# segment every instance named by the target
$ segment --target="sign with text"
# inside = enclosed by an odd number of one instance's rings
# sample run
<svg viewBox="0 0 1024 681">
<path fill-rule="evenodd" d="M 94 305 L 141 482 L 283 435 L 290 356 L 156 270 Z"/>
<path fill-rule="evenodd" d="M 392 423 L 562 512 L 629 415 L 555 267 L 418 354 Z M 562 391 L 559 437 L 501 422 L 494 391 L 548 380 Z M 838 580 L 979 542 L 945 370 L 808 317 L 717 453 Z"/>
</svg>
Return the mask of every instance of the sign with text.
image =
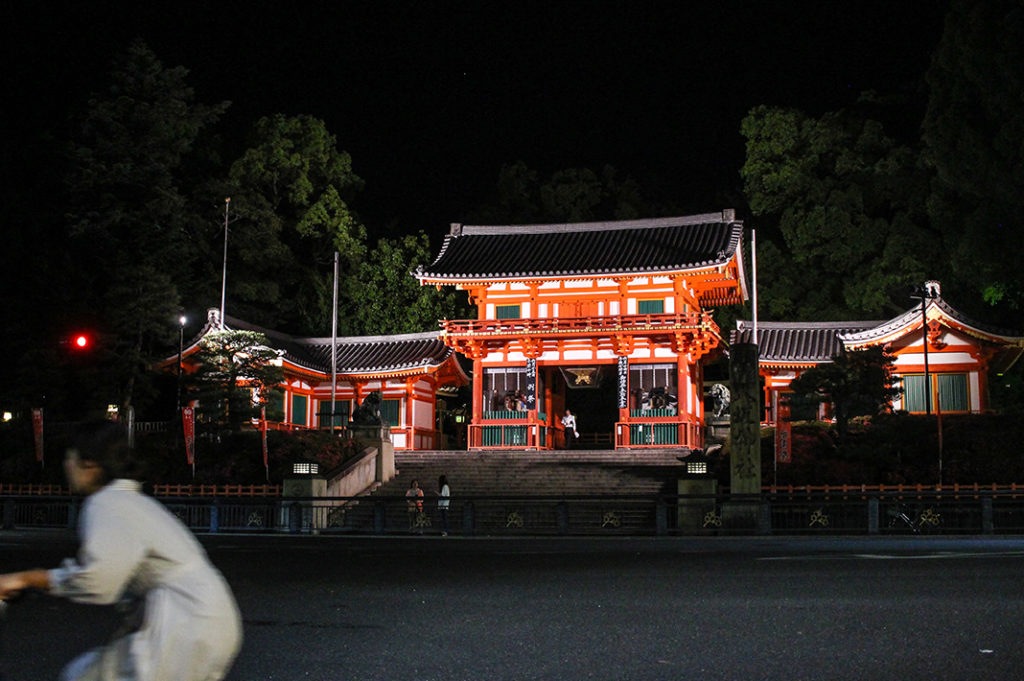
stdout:
<svg viewBox="0 0 1024 681">
<path fill-rule="evenodd" d="M 527 410 L 535 409 L 537 405 L 537 366 L 536 359 L 532 358 L 528 358 L 526 364 L 526 375 L 525 388 L 523 396 Z"/>
<path fill-rule="evenodd" d="M 623 409 L 628 406 L 628 378 L 629 374 L 628 361 L 628 357 L 620 356 L 618 359 L 618 408 Z"/>
<path fill-rule="evenodd" d="M 774 397 L 775 429 L 775 445 L 776 461 L 780 463 L 791 463 L 792 457 L 792 444 L 791 439 L 792 431 L 790 418 L 791 412 L 790 406 L 786 397 L 776 391 L 772 393 Z"/>
</svg>

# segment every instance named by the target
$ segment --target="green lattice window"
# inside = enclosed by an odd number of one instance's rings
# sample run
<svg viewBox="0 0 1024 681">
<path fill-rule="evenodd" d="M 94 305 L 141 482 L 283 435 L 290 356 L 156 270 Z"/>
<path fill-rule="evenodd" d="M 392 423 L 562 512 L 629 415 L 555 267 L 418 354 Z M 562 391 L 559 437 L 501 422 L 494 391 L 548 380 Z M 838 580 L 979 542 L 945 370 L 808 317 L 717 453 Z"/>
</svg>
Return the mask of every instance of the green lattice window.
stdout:
<svg viewBox="0 0 1024 681">
<path fill-rule="evenodd" d="M 952 412 L 956 411 L 963 412 L 969 411 L 967 374 L 937 374 L 936 379 L 941 410 L 945 412 Z"/>
<path fill-rule="evenodd" d="M 396 426 L 401 425 L 400 417 L 402 399 L 384 399 L 381 404 L 380 411 L 382 421 L 391 426 Z"/>
<path fill-rule="evenodd" d="M 496 319 L 517 319 L 521 317 L 521 310 L 520 305 L 517 304 L 513 305 L 497 305 L 495 311 Z"/>
<path fill-rule="evenodd" d="M 664 299 L 649 299 L 647 300 L 638 300 L 638 314 L 660 314 L 664 313 Z"/>
<path fill-rule="evenodd" d="M 298 425 L 307 425 L 308 397 L 304 395 L 292 394 L 292 412 L 291 423 Z"/>
<path fill-rule="evenodd" d="M 930 396 L 933 410 L 935 410 L 936 394 L 938 395 L 938 403 L 942 412 L 964 412 L 969 411 L 969 400 L 967 374 L 930 374 L 931 386 Z M 925 384 L 925 378 L 923 374 L 903 376 L 902 383 L 904 396 L 903 403 L 903 409 L 909 412 L 923 413 L 927 411 Z"/>
</svg>

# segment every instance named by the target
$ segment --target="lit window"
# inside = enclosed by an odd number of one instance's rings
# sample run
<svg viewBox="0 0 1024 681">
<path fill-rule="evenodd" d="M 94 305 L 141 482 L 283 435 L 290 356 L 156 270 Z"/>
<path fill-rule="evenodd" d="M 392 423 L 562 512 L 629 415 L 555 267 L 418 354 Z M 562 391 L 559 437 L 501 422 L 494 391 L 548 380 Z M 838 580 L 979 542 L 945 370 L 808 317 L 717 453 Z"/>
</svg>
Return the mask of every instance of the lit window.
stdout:
<svg viewBox="0 0 1024 681">
<path fill-rule="evenodd" d="M 707 462 L 703 461 L 687 462 L 687 473 L 691 475 L 702 474 L 708 474 L 708 469 Z"/>
</svg>

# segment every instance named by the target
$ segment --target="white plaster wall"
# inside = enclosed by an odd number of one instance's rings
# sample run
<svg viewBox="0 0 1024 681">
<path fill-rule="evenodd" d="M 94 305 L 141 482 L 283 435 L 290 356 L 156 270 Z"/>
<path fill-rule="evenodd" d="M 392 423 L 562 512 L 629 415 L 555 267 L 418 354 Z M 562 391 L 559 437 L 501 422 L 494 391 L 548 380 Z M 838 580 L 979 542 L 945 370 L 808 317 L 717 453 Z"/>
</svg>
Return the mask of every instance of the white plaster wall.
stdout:
<svg viewBox="0 0 1024 681">
<path fill-rule="evenodd" d="M 933 351 L 929 351 L 928 355 L 929 367 L 953 364 L 976 364 L 976 360 L 967 352 L 954 352 L 944 353 Z M 897 370 L 902 366 L 915 365 L 923 365 L 924 359 L 924 352 L 907 352 L 898 356 L 894 363 Z"/>
<path fill-rule="evenodd" d="M 413 400 L 414 413 L 413 424 L 418 427 L 430 429 L 434 427 L 430 405 L 417 400 Z"/>
</svg>

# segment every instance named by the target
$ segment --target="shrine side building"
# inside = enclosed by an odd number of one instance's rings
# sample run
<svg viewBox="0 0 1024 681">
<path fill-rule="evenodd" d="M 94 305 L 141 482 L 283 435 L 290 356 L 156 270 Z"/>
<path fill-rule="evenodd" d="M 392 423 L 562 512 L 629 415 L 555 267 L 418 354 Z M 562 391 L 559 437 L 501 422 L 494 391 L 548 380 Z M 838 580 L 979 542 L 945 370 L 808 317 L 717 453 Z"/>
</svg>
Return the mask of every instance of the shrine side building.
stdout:
<svg viewBox="0 0 1024 681">
<path fill-rule="evenodd" d="M 893 373 L 901 392 L 893 401 L 891 408 L 917 414 L 959 414 L 982 413 L 990 410 L 988 376 L 1008 371 L 1024 352 L 1024 338 L 1018 333 L 973 320 L 942 297 L 940 282 L 930 281 L 925 284 L 925 302 L 889 320 L 817 322 L 759 322 L 756 339 L 760 350 L 759 369 L 764 387 L 764 423 L 771 425 L 790 418 L 786 404 L 790 383 L 808 369 L 830 362 L 841 352 L 880 346 L 893 356 Z M 754 343 L 754 324 L 742 319 L 731 335 L 731 343 Z M 824 407 L 816 414 L 807 414 L 803 418 L 824 418 L 828 416 Z"/>
<path fill-rule="evenodd" d="M 582 423 L 581 430 L 607 435 L 613 448 L 703 447 L 703 365 L 722 345 L 721 332 L 709 314 L 712 307 L 743 303 L 747 297 L 742 248 L 743 226 L 730 209 L 721 212 L 673 218 L 566 224 L 483 226 L 453 224 L 434 262 L 413 272 L 422 285 L 451 286 L 466 292 L 477 311 L 475 319 L 441 320 L 440 340 L 473 362 L 473 398 L 467 445 L 472 449 L 553 449 L 564 445 L 561 417 L 570 408 Z"/>
<path fill-rule="evenodd" d="M 231 316 L 220 319 L 217 309 L 210 309 L 206 324 L 194 339 L 184 346 L 181 360 L 187 372 L 194 371 L 203 340 L 208 334 L 233 330 L 258 332 L 264 336 L 268 347 L 276 351 L 283 375 L 280 395 L 268 423 L 269 428 L 285 430 L 326 429 L 331 427 L 331 407 L 333 401 L 336 425 L 347 425 L 356 408 L 372 393 L 379 394 L 381 416 L 388 426 L 395 450 L 434 449 L 441 445 L 441 435 L 436 428 L 438 393 L 468 385 L 469 380 L 451 349 L 439 340 L 437 332 L 374 336 L 340 337 L 333 339 L 336 370 L 332 372 L 332 337 L 300 337 L 265 328 Z M 162 363 L 167 370 L 177 365 L 177 357 L 171 357 Z"/>
</svg>

